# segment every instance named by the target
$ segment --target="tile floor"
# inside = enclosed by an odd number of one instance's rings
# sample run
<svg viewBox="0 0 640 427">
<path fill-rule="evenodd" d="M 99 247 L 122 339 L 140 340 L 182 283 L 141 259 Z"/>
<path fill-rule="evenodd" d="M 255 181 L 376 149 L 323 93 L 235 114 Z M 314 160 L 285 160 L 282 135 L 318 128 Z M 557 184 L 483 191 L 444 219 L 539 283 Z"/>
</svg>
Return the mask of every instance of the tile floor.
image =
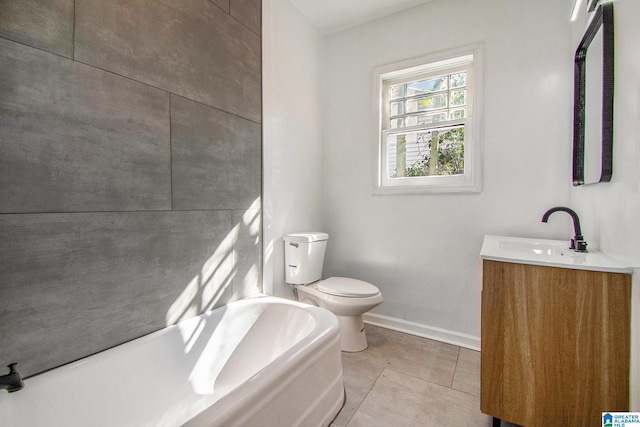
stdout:
<svg viewBox="0 0 640 427">
<path fill-rule="evenodd" d="M 357 353 L 342 353 L 345 386 L 347 397 L 345 405 L 331 425 L 332 427 L 421 426 L 492 426 L 492 419 L 480 412 L 480 356 L 479 352 L 366 324 L 369 347 L 365 351 Z"/>
</svg>

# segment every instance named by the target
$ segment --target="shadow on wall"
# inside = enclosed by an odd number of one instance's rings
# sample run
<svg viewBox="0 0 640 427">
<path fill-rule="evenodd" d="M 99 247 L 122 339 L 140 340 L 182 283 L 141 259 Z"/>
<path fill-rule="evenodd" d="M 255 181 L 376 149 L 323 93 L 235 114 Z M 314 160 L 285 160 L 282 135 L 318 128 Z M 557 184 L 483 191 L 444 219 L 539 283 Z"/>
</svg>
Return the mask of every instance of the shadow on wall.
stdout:
<svg viewBox="0 0 640 427">
<path fill-rule="evenodd" d="M 261 221 L 260 208 L 261 200 L 259 196 L 244 213 L 240 219 L 223 239 L 212 255 L 205 261 L 199 273 L 192 278 L 178 297 L 171 305 L 166 314 L 166 326 L 171 325 L 212 309 L 218 305 L 226 291 L 237 276 L 243 274 L 233 287 L 233 293 L 229 301 L 237 300 L 260 292 L 260 266 L 255 262 L 242 262 L 251 258 L 237 246 L 241 242 L 249 242 L 253 246 L 260 246 L 260 225 Z"/>
<path fill-rule="evenodd" d="M 0 367 L 18 361 L 21 374 L 27 378 L 150 333 L 218 306 L 261 292 L 261 200 L 258 195 L 247 209 L 228 211 L 133 213 L 106 213 L 2 215 L 0 219 L 0 278 L 3 304 L 0 311 Z"/>
</svg>

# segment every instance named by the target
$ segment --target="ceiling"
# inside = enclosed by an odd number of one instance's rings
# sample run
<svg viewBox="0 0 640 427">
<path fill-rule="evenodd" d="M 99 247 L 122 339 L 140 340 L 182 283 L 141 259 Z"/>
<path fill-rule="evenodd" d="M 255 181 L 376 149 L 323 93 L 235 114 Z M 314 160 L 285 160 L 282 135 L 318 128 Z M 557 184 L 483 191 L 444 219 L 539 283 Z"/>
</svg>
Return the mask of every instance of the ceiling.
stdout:
<svg viewBox="0 0 640 427">
<path fill-rule="evenodd" d="M 376 20 L 383 17 L 427 2 L 432 0 L 289 0 L 313 26 L 317 28 L 322 34 L 327 35 L 355 26 Z"/>
</svg>

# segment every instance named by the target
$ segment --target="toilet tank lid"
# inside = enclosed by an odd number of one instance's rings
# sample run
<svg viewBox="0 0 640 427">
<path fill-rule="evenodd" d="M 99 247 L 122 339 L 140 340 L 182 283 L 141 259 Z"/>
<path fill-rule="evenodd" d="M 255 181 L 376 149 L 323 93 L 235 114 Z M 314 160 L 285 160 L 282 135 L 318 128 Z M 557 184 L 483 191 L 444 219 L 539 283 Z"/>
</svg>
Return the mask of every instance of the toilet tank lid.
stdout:
<svg viewBox="0 0 640 427">
<path fill-rule="evenodd" d="M 304 243 L 309 243 L 311 242 L 328 240 L 328 234 L 321 232 L 304 232 L 302 233 L 293 233 L 285 235 L 283 239 L 285 242 Z"/>
</svg>

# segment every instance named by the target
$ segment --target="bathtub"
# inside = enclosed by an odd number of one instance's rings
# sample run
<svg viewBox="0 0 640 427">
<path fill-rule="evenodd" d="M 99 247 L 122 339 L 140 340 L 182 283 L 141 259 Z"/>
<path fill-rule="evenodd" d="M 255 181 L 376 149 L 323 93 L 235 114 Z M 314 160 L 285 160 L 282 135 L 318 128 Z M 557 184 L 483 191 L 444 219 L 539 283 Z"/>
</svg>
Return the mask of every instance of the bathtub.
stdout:
<svg viewBox="0 0 640 427">
<path fill-rule="evenodd" d="M 344 401 L 338 322 L 333 314 L 323 309 L 273 297 L 257 296 L 236 302 L 127 343 L 25 380 L 25 389 L 11 394 L 0 393 L 0 423 L 3 427 L 76 426 L 142 427 L 183 426 L 327 426 L 339 411 Z"/>
</svg>

